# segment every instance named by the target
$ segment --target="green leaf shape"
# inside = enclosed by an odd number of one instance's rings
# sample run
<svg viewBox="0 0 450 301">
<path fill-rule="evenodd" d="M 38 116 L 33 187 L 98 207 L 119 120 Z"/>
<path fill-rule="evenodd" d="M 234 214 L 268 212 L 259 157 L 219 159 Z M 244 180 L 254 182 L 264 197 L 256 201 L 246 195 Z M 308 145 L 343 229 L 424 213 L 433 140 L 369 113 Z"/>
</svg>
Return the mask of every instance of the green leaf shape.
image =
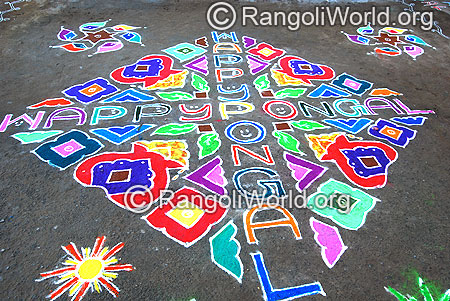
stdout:
<svg viewBox="0 0 450 301">
<path fill-rule="evenodd" d="M 318 122 L 309 120 L 301 120 L 299 121 L 295 121 L 291 122 L 291 125 L 299 129 L 306 131 L 312 131 L 318 129 L 323 129 L 330 128 Z"/>
<path fill-rule="evenodd" d="M 194 124 L 177 124 L 173 123 L 171 124 L 165 125 L 158 128 L 152 135 L 170 135 L 174 136 L 183 134 L 188 133 L 196 129 L 198 125 Z"/>
<path fill-rule="evenodd" d="M 64 132 L 60 130 L 54 130 L 52 131 L 42 131 L 26 132 L 18 133 L 11 135 L 14 138 L 18 140 L 23 144 L 36 143 L 41 142 L 49 138 L 62 133 Z"/>
<path fill-rule="evenodd" d="M 275 97 L 278 98 L 297 98 L 304 94 L 307 90 L 306 88 L 300 88 L 294 89 L 296 88 L 286 88 L 276 92 Z"/>
<path fill-rule="evenodd" d="M 450 289 L 448 289 L 443 294 L 440 287 L 432 283 L 425 283 L 429 281 L 419 276 L 417 271 L 413 270 L 412 272 L 408 272 L 407 276 L 409 278 L 403 286 L 408 288 L 409 292 L 405 295 L 397 290 L 389 286 L 384 289 L 393 295 L 397 300 L 402 301 L 417 301 L 421 300 L 426 301 L 450 301 Z M 413 281 L 412 277 L 416 278 L 414 282 L 418 287 L 415 287 L 408 285 L 408 281 Z"/>
<path fill-rule="evenodd" d="M 208 83 L 205 79 L 194 73 L 192 73 L 192 77 L 191 84 L 196 90 L 207 92 L 210 90 L 210 86 L 209 88 Z"/>
<path fill-rule="evenodd" d="M 215 235 L 210 238 L 211 257 L 213 262 L 217 265 L 223 270 L 232 276 L 240 283 L 242 282 L 243 270 L 243 265 L 239 256 L 240 250 L 241 248 L 239 242 L 235 238 L 238 230 L 235 224 L 231 221 L 219 230 Z"/>
<path fill-rule="evenodd" d="M 272 134 L 273 136 L 278 138 L 277 143 L 285 149 L 303 155 L 307 155 L 299 149 L 300 145 L 300 142 L 290 134 L 280 131 L 274 131 Z"/>
<path fill-rule="evenodd" d="M 209 134 L 205 134 L 199 137 L 197 143 L 199 147 L 199 159 L 201 159 L 205 157 L 215 153 L 220 147 L 221 145 L 221 140 L 219 139 L 219 135 L 216 133 L 211 133 Z"/>
<path fill-rule="evenodd" d="M 417 299 L 415 298 L 409 298 L 405 296 L 393 288 L 391 287 L 385 287 L 385 290 L 390 293 L 398 299 L 396 300 L 403 301 L 417 301 Z"/>
<path fill-rule="evenodd" d="M 268 79 L 268 74 L 264 74 L 255 79 L 253 82 L 254 85 L 258 91 L 262 91 L 268 89 L 270 86 L 270 82 Z"/>
<path fill-rule="evenodd" d="M 188 100 L 192 100 L 193 98 L 194 97 L 190 94 L 186 92 L 176 91 L 172 92 L 161 92 L 157 93 L 158 96 L 163 99 L 169 101 Z"/>
</svg>

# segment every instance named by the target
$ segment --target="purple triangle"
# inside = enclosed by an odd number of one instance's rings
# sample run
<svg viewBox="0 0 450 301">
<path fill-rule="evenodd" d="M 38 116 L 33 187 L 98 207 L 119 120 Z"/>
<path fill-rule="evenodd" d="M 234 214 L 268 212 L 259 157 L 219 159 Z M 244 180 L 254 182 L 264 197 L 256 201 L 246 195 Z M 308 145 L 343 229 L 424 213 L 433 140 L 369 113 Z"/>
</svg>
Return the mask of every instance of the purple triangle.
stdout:
<svg viewBox="0 0 450 301">
<path fill-rule="evenodd" d="M 248 48 L 256 44 L 256 39 L 250 37 L 244 36 L 242 37 L 245 49 L 246 48 Z"/>
<path fill-rule="evenodd" d="M 324 167 L 285 152 L 284 157 L 287 162 L 288 169 L 291 169 L 293 178 L 298 181 L 296 186 L 299 191 L 302 191 L 307 188 L 315 181 L 323 175 L 329 168 Z"/>
<path fill-rule="evenodd" d="M 265 68 L 269 66 L 269 63 L 265 62 L 262 61 L 251 56 L 247 56 L 247 60 L 248 66 L 252 75 L 254 75 L 265 69 Z"/>
<path fill-rule="evenodd" d="M 190 181 L 197 184 L 206 189 L 218 194 L 223 195 L 227 193 L 224 187 L 227 185 L 227 182 L 223 175 L 223 169 L 221 166 L 223 162 L 220 157 L 216 157 L 188 175 L 184 177 Z"/>
<path fill-rule="evenodd" d="M 207 75 L 209 74 L 208 65 L 208 61 L 206 55 L 204 55 L 182 66 L 192 70 L 197 71 L 205 75 Z"/>
</svg>

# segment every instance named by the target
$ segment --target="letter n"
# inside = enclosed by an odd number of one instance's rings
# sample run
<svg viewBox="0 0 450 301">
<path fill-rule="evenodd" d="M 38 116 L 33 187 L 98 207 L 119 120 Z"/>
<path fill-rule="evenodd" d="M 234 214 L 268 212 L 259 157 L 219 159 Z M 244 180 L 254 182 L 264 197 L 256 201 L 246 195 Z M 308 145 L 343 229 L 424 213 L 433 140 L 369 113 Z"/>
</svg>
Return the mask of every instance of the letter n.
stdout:
<svg viewBox="0 0 450 301">
<path fill-rule="evenodd" d="M 239 145 L 233 144 L 231 147 L 234 165 L 236 166 L 240 166 L 241 164 L 239 156 L 238 150 L 241 151 L 254 158 L 269 165 L 273 165 L 275 164 L 271 153 L 268 145 L 263 145 L 262 147 L 264 151 L 266 157 L 264 157 L 258 154 L 251 151 L 250 150 Z"/>
<path fill-rule="evenodd" d="M 336 116 L 330 105 L 326 102 L 321 102 L 323 109 L 313 106 L 302 101 L 301 100 L 298 104 L 303 113 L 305 117 L 311 117 L 310 109 L 328 117 L 332 117 Z"/>
</svg>

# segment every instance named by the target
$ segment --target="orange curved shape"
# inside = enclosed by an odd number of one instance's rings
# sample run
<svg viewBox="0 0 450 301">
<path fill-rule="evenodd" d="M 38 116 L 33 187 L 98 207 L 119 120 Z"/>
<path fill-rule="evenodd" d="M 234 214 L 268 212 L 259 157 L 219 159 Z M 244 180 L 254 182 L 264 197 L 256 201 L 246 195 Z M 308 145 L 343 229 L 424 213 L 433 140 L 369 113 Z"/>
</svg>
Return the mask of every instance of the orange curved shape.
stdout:
<svg viewBox="0 0 450 301">
<path fill-rule="evenodd" d="M 267 204 L 263 204 L 255 207 L 248 211 L 244 216 L 245 230 L 247 237 L 248 243 L 251 244 L 258 243 L 254 234 L 255 229 L 261 229 L 275 227 L 286 226 L 290 226 L 297 240 L 301 239 L 301 234 L 297 222 L 290 212 L 286 209 L 280 206 L 275 206 Z M 253 217 L 258 210 L 265 210 L 268 209 L 273 209 L 278 211 L 282 213 L 286 216 L 286 219 L 282 219 L 270 221 L 254 223 L 252 221 Z"/>
</svg>

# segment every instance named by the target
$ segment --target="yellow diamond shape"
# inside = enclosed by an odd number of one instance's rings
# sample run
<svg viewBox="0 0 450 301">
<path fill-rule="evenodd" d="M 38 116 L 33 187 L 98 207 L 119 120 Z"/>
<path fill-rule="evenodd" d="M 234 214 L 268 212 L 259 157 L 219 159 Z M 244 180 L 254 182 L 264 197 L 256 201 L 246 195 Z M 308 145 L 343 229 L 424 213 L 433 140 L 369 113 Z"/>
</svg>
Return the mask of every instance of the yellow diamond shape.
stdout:
<svg viewBox="0 0 450 301">
<path fill-rule="evenodd" d="M 186 228 L 190 228 L 195 225 L 196 222 L 203 216 L 204 212 L 201 208 L 194 204 L 186 200 L 178 203 L 177 206 L 168 212 L 167 215 L 168 216 Z"/>
<path fill-rule="evenodd" d="M 276 52 L 268 48 L 264 48 L 260 50 L 257 52 L 265 56 L 269 56 L 273 54 L 274 53 Z"/>
</svg>

